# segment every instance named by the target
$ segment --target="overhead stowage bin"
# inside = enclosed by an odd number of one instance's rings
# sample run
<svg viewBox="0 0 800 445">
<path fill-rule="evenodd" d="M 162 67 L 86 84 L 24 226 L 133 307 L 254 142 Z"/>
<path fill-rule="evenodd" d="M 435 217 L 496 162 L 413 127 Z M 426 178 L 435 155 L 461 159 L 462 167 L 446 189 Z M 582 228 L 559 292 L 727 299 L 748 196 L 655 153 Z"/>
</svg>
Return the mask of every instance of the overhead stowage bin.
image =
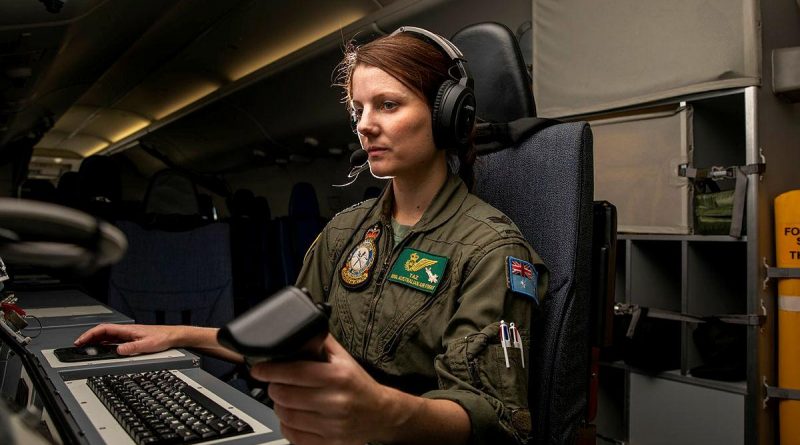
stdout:
<svg viewBox="0 0 800 445">
<path fill-rule="evenodd" d="M 534 89 L 538 113 L 540 117 L 566 117 L 624 107 L 701 92 L 761 84 L 759 12 L 758 0 L 533 0 L 533 55 Z"/>
</svg>

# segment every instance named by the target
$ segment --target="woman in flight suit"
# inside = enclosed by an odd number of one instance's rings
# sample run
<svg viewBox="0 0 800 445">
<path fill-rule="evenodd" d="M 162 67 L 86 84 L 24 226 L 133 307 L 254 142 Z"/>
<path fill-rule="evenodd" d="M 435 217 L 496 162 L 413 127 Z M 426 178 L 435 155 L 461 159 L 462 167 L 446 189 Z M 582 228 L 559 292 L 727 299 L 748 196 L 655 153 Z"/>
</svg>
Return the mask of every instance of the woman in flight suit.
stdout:
<svg viewBox="0 0 800 445">
<path fill-rule="evenodd" d="M 451 75 L 456 67 L 467 81 L 466 67 L 454 57 L 452 44 L 424 30 L 401 29 L 391 35 L 348 50 L 340 67 L 341 83 L 373 176 L 392 179 L 380 198 L 351 207 L 333 218 L 308 251 L 296 285 L 307 288 L 315 299 L 331 304 L 330 336 L 325 340 L 326 362 L 259 363 L 250 370 L 254 378 L 270 382 L 269 392 L 284 435 L 295 444 L 366 443 L 525 443 L 530 430 L 527 389 L 530 314 L 547 285 L 547 271 L 509 218 L 471 194 L 473 149 L 462 142 L 473 127 L 470 113 L 459 122 L 466 128 L 448 128 L 441 117 L 475 112 L 469 101 L 448 100 L 451 94 L 465 94 Z M 171 347 L 191 347 L 239 362 L 243 358 L 217 344 L 216 329 L 180 326 L 99 325 L 77 338 L 76 345 L 102 341 L 128 341 L 117 348 L 120 354 L 155 352 Z M 504 348 L 500 340 L 505 330 L 510 341 Z M 453 103 L 462 110 L 442 110 Z"/>
</svg>

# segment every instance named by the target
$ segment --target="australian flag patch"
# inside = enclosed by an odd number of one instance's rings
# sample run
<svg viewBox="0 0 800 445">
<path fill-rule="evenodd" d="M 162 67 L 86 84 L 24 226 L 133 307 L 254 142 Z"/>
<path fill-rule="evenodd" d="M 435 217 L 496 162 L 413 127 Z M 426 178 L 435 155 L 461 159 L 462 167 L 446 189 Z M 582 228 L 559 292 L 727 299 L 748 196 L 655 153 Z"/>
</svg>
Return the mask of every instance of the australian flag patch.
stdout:
<svg viewBox="0 0 800 445">
<path fill-rule="evenodd" d="M 514 257 L 508 256 L 506 274 L 508 288 L 513 292 L 531 297 L 538 305 L 539 301 L 537 294 L 537 289 L 538 275 L 536 269 L 531 263 Z"/>
</svg>

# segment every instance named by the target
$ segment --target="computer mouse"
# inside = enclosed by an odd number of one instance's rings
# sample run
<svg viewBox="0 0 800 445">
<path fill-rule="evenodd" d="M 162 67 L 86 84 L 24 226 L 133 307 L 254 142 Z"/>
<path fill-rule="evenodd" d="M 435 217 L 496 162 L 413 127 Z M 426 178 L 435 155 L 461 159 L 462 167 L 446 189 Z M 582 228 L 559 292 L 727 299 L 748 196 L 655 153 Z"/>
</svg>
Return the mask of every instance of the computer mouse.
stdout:
<svg viewBox="0 0 800 445">
<path fill-rule="evenodd" d="M 121 358 L 116 352 L 116 345 L 96 344 L 89 344 L 89 345 L 58 348 L 54 352 L 56 356 L 60 361 L 69 363 L 74 362 L 102 360 Z"/>
<path fill-rule="evenodd" d="M 84 347 L 83 347 L 81 352 L 86 355 L 89 356 L 95 356 L 99 354 L 100 352 L 98 348 L 96 346 L 92 345 L 88 345 Z"/>
</svg>

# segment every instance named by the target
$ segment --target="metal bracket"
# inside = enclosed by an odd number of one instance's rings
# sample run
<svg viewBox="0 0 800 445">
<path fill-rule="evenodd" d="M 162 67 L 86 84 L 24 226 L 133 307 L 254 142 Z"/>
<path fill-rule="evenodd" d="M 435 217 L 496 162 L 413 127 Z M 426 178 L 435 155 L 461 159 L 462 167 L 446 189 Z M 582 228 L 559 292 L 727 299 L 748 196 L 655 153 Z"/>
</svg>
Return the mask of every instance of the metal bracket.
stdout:
<svg viewBox="0 0 800 445">
<path fill-rule="evenodd" d="M 647 309 L 647 316 L 652 318 L 685 322 L 692 323 L 704 323 L 713 318 L 725 323 L 752 326 L 762 326 L 766 320 L 766 310 L 762 305 L 763 314 L 716 314 L 704 317 L 688 314 L 654 308 L 643 308 L 638 305 L 622 303 L 616 303 L 613 309 L 615 315 L 631 315 L 632 317 L 627 334 L 627 338 L 632 338 L 637 324 L 641 316 L 643 309 Z"/>
<path fill-rule="evenodd" d="M 800 278 L 800 268 L 785 268 L 771 267 L 767 262 L 766 257 L 763 257 L 763 265 L 765 269 L 765 278 L 762 284 L 762 289 L 766 289 L 770 278 Z"/>
<path fill-rule="evenodd" d="M 765 397 L 763 400 L 763 408 L 766 409 L 768 401 L 772 398 L 782 400 L 800 400 L 800 390 L 796 389 L 792 389 L 769 386 L 766 377 L 763 377 L 763 384 L 765 391 Z"/>
<path fill-rule="evenodd" d="M 725 323 L 733 324 L 737 324 L 751 326 L 762 326 L 766 321 L 766 314 L 737 314 L 733 315 L 718 315 L 714 317 Z"/>
<path fill-rule="evenodd" d="M 703 179 L 705 178 L 717 181 L 725 179 L 736 179 L 737 175 L 737 170 L 741 170 L 746 175 L 751 175 L 755 174 L 762 175 L 766 168 L 765 158 L 762 151 L 760 155 L 762 163 L 750 164 L 742 166 L 712 166 L 709 168 L 698 168 L 692 167 L 687 163 L 678 164 L 678 176 L 685 177 L 692 179 Z"/>
</svg>

